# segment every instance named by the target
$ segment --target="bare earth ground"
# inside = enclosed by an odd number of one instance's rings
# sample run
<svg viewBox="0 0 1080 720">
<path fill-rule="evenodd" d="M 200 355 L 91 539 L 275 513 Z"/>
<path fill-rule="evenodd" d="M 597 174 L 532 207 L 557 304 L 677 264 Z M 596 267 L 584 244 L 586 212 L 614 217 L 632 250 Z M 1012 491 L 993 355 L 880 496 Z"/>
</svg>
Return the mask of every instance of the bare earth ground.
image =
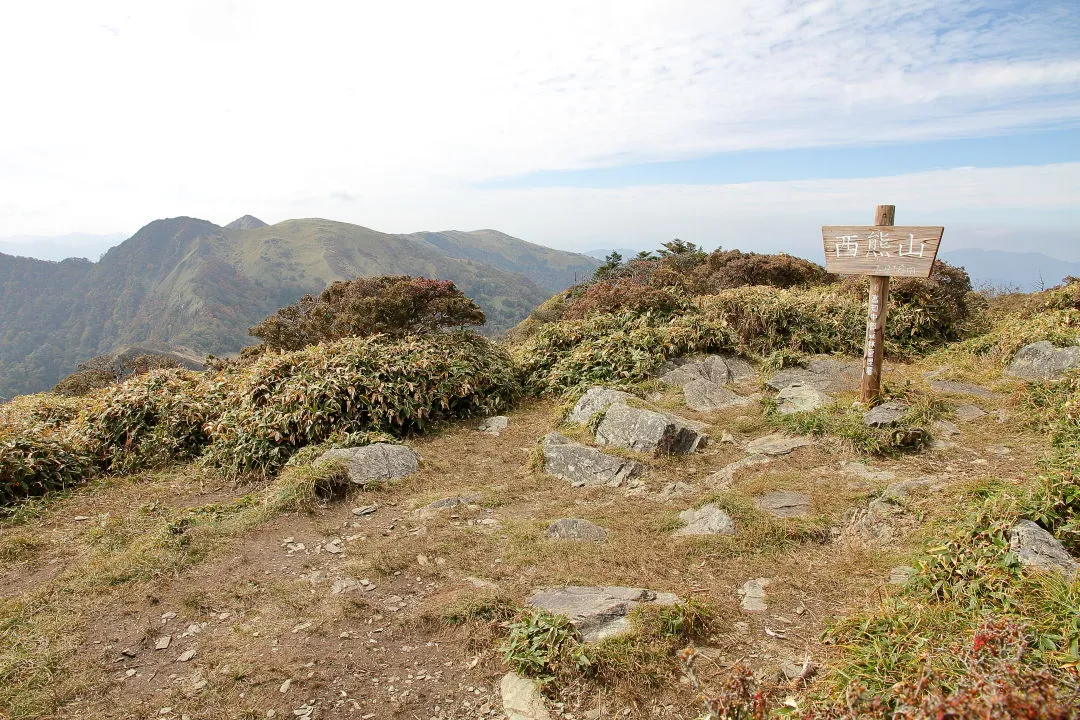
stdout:
<svg viewBox="0 0 1080 720">
<path fill-rule="evenodd" d="M 1007 394 L 993 399 L 953 396 L 954 402 L 973 402 L 991 414 L 962 426 L 956 447 L 884 461 L 856 457 L 840 443 L 824 441 L 737 474 L 730 490 L 706 487 L 704 478 L 743 455 L 740 444 L 769 432 L 756 405 L 703 416 L 680 408 L 683 415 L 710 423 L 711 446 L 692 457 L 649 461 L 648 495 L 629 498 L 623 488 L 578 488 L 529 468 L 530 450 L 557 423 L 553 404 L 535 401 L 510 415 L 510 427 L 496 438 L 477 431 L 475 420 L 409 442 L 424 458 L 421 472 L 394 485 L 328 503 L 309 515 L 290 515 L 244 526 L 233 501 L 252 489 L 224 484 L 194 467 L 115 480 L 29 510 L 0 524 L 0 627 L 12 641 L 0 654 L 13 682 L 0 692 L 0 710 L 13 718 L 504 718 L 498 693 L 505 623 L 474 621 L 454 627 L 443 621 L 444 612 L 465 600 L 495 593 L 521 606 L 535 588 L 571 584 L 638 586 L 700 599 L 716 609 L 717 623 L 699 668 L 706 681 L 740 660 L 773 677 L 783 661 L 828 663 L 831 649 L 820 640 L 827 621 L 890 593 L 889 568 L 910 563 L 928 528 L 965 507 L 965 499 L 985 478 L 1022 478 L 1048 444 L 994 413 L 1009 410 Z M 555 714 L 568 718 L 694 718 L 701 713 L 692 691 L 673 671 L 665 687 L 575 685 L 549 699 Z M 847 515 L 893 481 L 928 477 L 936 484 L 911 491 L 903 521 L 910 532 L 885 545 L 853 541 L 840 533 Z M 678 513 L 720 493 L 747 507 L 735 537 L 674 538 Z M 773 519 L 753 509 L 751 496 L 774 489 L 798 489 L 813 497 L 813 518 Z M 604 544 L 546 540 L 545 527 L 562 516 L 589 519 L 612 532 Z M 736 589 L 753 578 L 769 578 L 766 613 L 742 612 Z M 428 514 L 412 512 L 434 500 L 470 495 L 470 505 Z M 840 466 L 854 460 L 895 474 L 895 480 L 866 479 Z M 688 494 L 663 501 L 655 492 L 676 479 L 692 486 Z M 919 376 L 914 368 L 891 367 L 892 379 Z M 344 578 L 364 583 L 335 594 L 335 582 Z M 376 512 L 359 518 L 351 509 L 376 504 Z M 735 442 L 718 442 L 726 430 Z"/>
</svg>

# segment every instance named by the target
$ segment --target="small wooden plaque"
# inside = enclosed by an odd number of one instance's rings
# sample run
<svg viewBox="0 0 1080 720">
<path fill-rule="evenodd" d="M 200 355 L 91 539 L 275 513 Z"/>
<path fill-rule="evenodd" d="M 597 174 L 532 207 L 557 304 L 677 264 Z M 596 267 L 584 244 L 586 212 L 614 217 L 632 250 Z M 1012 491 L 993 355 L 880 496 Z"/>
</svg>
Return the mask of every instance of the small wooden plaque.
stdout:
<svg viewBox="0 0 1080 720">
<path fill-rule="evenodd" d="M 938 251 L 944 228 L 928 226 L 826 226 L 822 228 L 827 270 L 831 273 L 884 276 L 929 277 Z"/>
</svg>

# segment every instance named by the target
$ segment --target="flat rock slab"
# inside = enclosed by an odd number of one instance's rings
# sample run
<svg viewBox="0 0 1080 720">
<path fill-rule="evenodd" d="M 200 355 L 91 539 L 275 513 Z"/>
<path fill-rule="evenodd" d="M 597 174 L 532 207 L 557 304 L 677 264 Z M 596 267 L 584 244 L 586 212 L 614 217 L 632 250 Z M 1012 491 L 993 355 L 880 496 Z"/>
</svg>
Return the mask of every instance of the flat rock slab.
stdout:
<svg viewBox="0 0 1080 720">
<path fill-rule="evenodd" d="M 861 381 L 862 364 L 857 361 L 842 361 L 829 358 L 815 358 L 808 363 L 807 367 L 799 367 L 785 368 L 773 374 L 766 382 L 766 387 L 778 391 L 796 384 L 812 387 L 823 392 L 839 392 L 857 390 Z"/>
<path fill-rule="evenodd" d="M 741 395 L 722 385 L 708 380 L 694 379 L 683 385 L 684 402 L 688 408 L 698 412 L 712 412 L 731 407 L 739 407 L 748 405 L 754 401 L 754 397 Z"/>
<path fill-rule="evenodd" d="M 509 423 L 509 419 L 505 416 L 494 416 L 486 419 L 482 422 L 478 428 L 479 431 L 495 436 L 499 436 L 503 430 L 507 430 Z"/>
<path fill-rule="evenodd" d="M 385 443 L 378 443 L 367 446 L 327 450 L 318 458 L 318 462 L 342 462 L 346 467 L 349 481 L 354 484 L 363 485 L 373 482 L 390 481 L 407 476 L 419 470 L 419 455 L 408 446 Z"/>
<path fill-rule="evenodd" d="M 595 449 L 576 443 L 561 435 L 553 432 L 545 436 L 542 445 L 545 463 L 545 472 L 568 481 L 577 486 L 603 486 L 620 487 L 642 474 L 645 468 L 635 461 L 606 454 Z"/>
<path fill-rule="evenodd" d="M 689 509 L 679 513 L 679 519 L 686 525 L 674 533 L 678 536 L 710 535 L 714 534 L 731 535 L 735 534 L 735 523 L 729 515 L 714 504 L 710 503 L 697 509 Z"/>
<path fill-rule="evenodd" d="M 775 517 L 797 517 L 809 515 L 812 510 L 812 500 L 809 495 L 795 491 L 781 490 L 767 493 L 754 497 L 755 504 L 761 509 Z"/>
<path fill-rule="evenodd" d="M 703 357 L 685 357 L 674 359 L 661 366 L 659 373 L 659 380 L 672 385 L 683 386 L 698 379 L 721 385 L 737 382 L 755 377 L 755 371 L 749 363 L 741 358 L 731 355 L 711 355 Z"/>
<path fill-rule="evenodd" d="M 625 405 L 628 400 L 635 399 L 635 396 L 628 393 L 598 386 L 591 388 L 580 398 L 566 418 L 567 422 L 586 426 L 598 412 L 606 411 L 613 404 Z"/>
<path fill-rule="evenodd" d="M 1080 366 L 1080 346 L 1076 345 L 1057 349 L 1050 341 L 1040 341 L 1021 348 L 1016 354 L 1004 374 L 1008 376 L 1028 380 L 1053 380 L 1060 379 L 1064 373 Z"/>
<path fill-rule="evenodd" d="M 522 677 L 514 673 L 508 673 L 500 680 L 500 693 L 504 712 L 509 720 L 551 720 L 550 716 L 536 681 Z"/>
<path fill-rule="evenodd" d="M 545 536 L 550 539 L 573 540 L 597 542 L 603 542 L 608 537 L 608 531 L 602 527 L 586 520 L 574 518 L 563 518 L 552 523 L 545 532 Z"/>
<path fill-rule="evenodd" d="M 745 446 L 746 452 L 752 455 L 759 455 L 775 456 L 787 454 L 798 448 L 812 445 L 810 438 L 788 436 L 781 433 L 774 433 L 751 441 Z"/>
<path fill-rule="evenodd" d="M 970 395 L 990 399 L 998 399 L 1000 395 L 982 386 L 969 383 L 950 381 L 931 380 L 929 384 L 932 390 L 944 393 Z"/>
<path fill-rule="evenodd" d="M 864 424 L 868 427 L 880 428 L 892 426 L 896 424 L 907 414 L 909 407 L 901 402 L 890 401 L 877 406 L 864 414 L 863 419 Z"/>
<path fill-rule="evenodd" d="M 742 585 L 738 592 L 742 598 L 741 603 L 741 607 L 744 611 L 751 612 L 763 612 L 767 611 L 767 606 L 765 602 L 766 594 L 765 588 L 773 581 L 769 578 L 758 578 L 753 580 L 748 581 Z"/>
<path fill-rule="evenodd" d="M 839 464 L 841 470 L 867 480 L 882 481 L 889 481 L 895 479 L 896 476 L 894 472 L 886 470 L 876 470 L 868 466 L 863 463 L 847 461 L 843 461 Z"/>
<path fill-rule="evenodd" d="M 707 486 L 720 489 L 725 489 L 730 487 L 736 473 L 743 469 L 772 462 L 772 458 L 768 455 L 759 453 L 750 455 L 733 462 L 708 476 L 705 480 Z"/>
<path fill-rule="evenodd" d="M 657 593 L 643 588 L 583 586 L 569 586 L 561 588 L 547 589 L 536 591 L 527 600 L 527 604 L 551 613 L 568 617 L 578 630 L 585 642 L 594 642 L 626 632 L 631 628 L 627 615 L 635 607 L 643 603 L 654 603 L 660 605 L 672 605 L 679 601 L 678 596 L 670 593 Z"/>
<path fill-rule="evenodd" d="M 954 410 L 954 414 L 959 421 L 964 422 L 971 422 L 986 416 L 988 414 L 975 404 L 963 404 L 958 406 Z"/>
<path fill-rule="evenodd" d="M 778 403 L 778 412 L 782 415 L 812 411 L 829 404 L 833 401 L 830 396 L 812 386 L 799 383 L 795 383 L 780 390 L 777 397 Z"/>
<path fill-rule="evenodd" d="M 596 432 L 596 440 L 598 445 L 609 445 L 635 451 L 652 453 L 656 455 L 680 455 L 689 454 L 706 445 L 709 438 L 697 423 L 663 413 L 613 404 L 608 409 Z"/>
<path fill-rule="evenodd" d="M 1080 565 L 1054 536 L 1033 521 L 1021 520 L 1010 531 L 1010 548 L 1015 554 L 1022 565 L 1072 575 L 1080 569 Z"/>
</svg>

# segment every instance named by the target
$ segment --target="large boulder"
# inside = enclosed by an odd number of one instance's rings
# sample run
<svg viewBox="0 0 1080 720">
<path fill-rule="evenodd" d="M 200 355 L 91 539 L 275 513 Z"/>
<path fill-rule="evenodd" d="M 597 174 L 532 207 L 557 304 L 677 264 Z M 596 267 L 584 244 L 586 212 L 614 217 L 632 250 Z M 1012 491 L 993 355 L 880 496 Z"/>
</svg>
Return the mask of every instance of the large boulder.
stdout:
<svg viewBox="0 0 1080 720">
<path fill-rule="evenodd" d="M 609 445 L 635 451 L 648 452 L 657 455 L 673 454 L 678 455 L 688 454 L 707 444 L 708 438 L 701 425 L 682 418 L 654 411 L 612 404 L 608 409 L 596 432 L 596 440 L 599 445 Z"/>
<path fill-rule="evenodd" d="M 1080 570 L 1080 565 L 1050 533 L 1032 521 L 1022 519 L 1010 531 L 1010 548 L 1023 565 L 1070 575 Z"/>
<path fill-rule="evenodd" d="M 1080 344 L 1057 349 L 1050 341 L 1040 341 L 1026 346 L 1017 351 L 1012 361 L 1005 371 L 1005 375 L 1027 380 L 1057 380 L 1066 372 L 1080 366 Z"/>
<path fill-rule="evenodd" d="M 627 401 L 635 397 L 629 393 L 602 387 L 593 387 L 588 390 L 578 401 L 566 418 L 567 422 L 583 425 L 587 425 L 598 412 L 606 411 L 613 404 L 625 405 Z"/>
<path fill-rule="evenodd" d="M 612 487 L 619 487 L 643 473 L 645 468 L 635 461 L 605 454 L 595 449 L 576 443 L 553 431 L 543 438 L 542 447 L 545 463 L 545 472 L 569 481 L 576 486 L 589 486 L 604 485 Z"/>
<path fill-rule="evenodd" d="M 631 628 L 627 614 L 641 603 L 654 603 L 660 605 L 671 605 L 680 601 L 676 595 L 669 593 L 658 593 L 642 588 L 619 587 L 569 586 L 561 588 L 539 590 L 527 598 L 527 604 L 554 614 L 566 616 L 579 631 L 584 641 L 593 642 L 624 633 Z"/>
<path fill-rule="evenodd" d="M 385 443 L 377 443 L 366 446 L 328 450 L 318 457 L 317 462 L 341 462 L 346 468 L 349 481 L 354 484 L 363 485 L 373 482 L 389 481 L 407 476 L 419 470 L 419 455 L 408 446 Z"/>
</svg>

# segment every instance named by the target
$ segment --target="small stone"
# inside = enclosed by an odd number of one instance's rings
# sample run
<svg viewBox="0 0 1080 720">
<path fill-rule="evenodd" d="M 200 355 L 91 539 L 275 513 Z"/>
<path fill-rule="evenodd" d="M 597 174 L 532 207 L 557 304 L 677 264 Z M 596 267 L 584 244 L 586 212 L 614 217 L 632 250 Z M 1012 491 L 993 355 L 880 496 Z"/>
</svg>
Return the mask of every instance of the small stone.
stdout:
<svg viewBox="0 0 1080 720">
<path fill-rule="evenodd" d="M 509 420 L 507 416 L 495 416 L 485 419 L 478 428 L 479 431 L 495 436 L 499 436 L 502 431 L 508 428 Z"/>
<path fill-rule="evenodd" d="M 279 692 L 283 694 L 287 693 L 291 687 L 292 683 L 292 678 L 285 680 L 278 688 Z"/>
<path fill-rule="evenodd" d="M 342 594 L 356 590 L 362 587 L 362 584 L 353 578 L 341 578 L 334 582 L 331 590 L 332 594 Z"/>
<path fill-rule="evenodd" d="M 896 585 L 904 585 L 917 573 L 916 568 L 909 566 L 895 566 L 890 571 L 889 584 Z"/>
<path fill-rule="evenodd" d="M 359 507 L 351 509 L 352 514 L 358 517 L 366 516 L 375 512 L 379 509 L 377 505 L 369 505 L 367 506 Z"/>
<path fill-rule="evenodd" d="M 170 635 L 165 635 L 158 638 L 155 643 L 155 650 L 164 650 L 169 648 L 172 639 Z"/>
<path fill-rule="evenodd" d="M 977 406 L 973 404 L 963 404 L 955 407 L 954 414 L 959 421 L 964 422 L 971 422 L 986 416 L 987 413 Z"/>
<path fill-rule="evenodd" d="M 953 423 L 947 420 L 940 419 L 933 422 L 933 431 L 936 436 L 954 436 L 961 433 L 960 432 L 959 428 Z"/>
<path fill-rule="evenodd" d="M 536 682 L 522 677 L 514 673 L 506 673 L 500 682 L 500 692 L 504 711 L 510 720 L 550 720 L 550 716 Z"/>
<path fill-rule="evenodd" d="M 736 530 L 733 519 L 724 511 L 711 503 L 696 509 L 689 509 L 680 513 L 679 518 L 686 525 L 674 534 L 678 536 L 689 536 L 714 534 L 733 535 Z"/>
<path fill-rule="evenodd" d="M 343 550 L 340 545 L 340 540 L 335 539 L 327 543 L 323 546 L 323 549 L 332 554 L 341 554 Z"/>
<path fill-rule="evenodd" d="M 195 680 L 192 685 L 193 689 L 198 690 L 202 690 L 208 685 L 208 681 L 204 679 L 200 678 Z"/>
<path fill-rule="evenodd" d="M 748 454 L 752 455 L 761 454 L 769 456 L 785 455 L 798 448 L 811 445 L 812 441 L 805 437 L 791 437 L 776 432 L 756 439 L 748 443 L 745 449 Z"/>
<path fill-rule="evenodd" d="M 986 451 L 996 455 L 1002 455 L 1002 456 L 1011 454 L 1011 449 L 1003 445 L 991 445 L 986 448 Z"/>
<path fill-rule="evenodd" d="M 789 681 L 805 680 L 814 675 L 817 669 L 816 665 L 808 659 L 802 663 L 788 662 L 781 663 L 781 674 Z"/>
<path fill-rule="evenodd" d="M 890 401 L 877 406 L 868 412 L 864 414 L 863 419 L 865 426 L 879 428 L 892 426 L 898 423 L 907 413 L 909 409 L 908 406 L 896 401 Z"/>
<path fill-rule="evenodd" d="M 92 518 L 89 516 L 82 515 L 78 515 L 73 517 L 74 522 L 75 521 L 84 521 L 89 520 Z"/>
<path fill-rule="evenodd" d="M 874 469 L 862 463 L 846 461 L 841 461 L 840 466 L 841 470 L 856 475 L 861 478 L 868 480 L 888 481 L 895 479 L 896 475 L 891 471 Z"/>
<path fill-rule="evenodd" d="M 191 649 L 186 651 L 179 656 L 176 661 L 182 663 L 187 662 L 191 660 L 195 657 L 197 653 L 195 649 Z"/>
<path fill-rule="evenodd" d="M 574 518 L 563 518 L 552 523 L 545 532 L 545 536 L 551 539 L 588 541 L 595 542 L 603 542 L 607 537 L 608 531 L 602 527 L 586 520 Z"/>
<path fill-rule="evenodd" d="M 758 465 L 772 463 L 772 458 L 765 454 L 753 454 L 736 461 L 713 473 L 706 478 L 704 482 L 710 487 L 725 489 L 729 487 L 733 481 L 735 475 L 739 470 Z"/>
<path fill-rule="evenodd" d="M 741 586 L 739 593 L 742 597 L 741 605 L 742 609 L 748 612 L 764 612 L 768 609 L 765 600 L 766 595 L 765 588 L 773 581 L 769 578 L 756 578 L 758 579 L 748 581 Z"/>
</svg>

